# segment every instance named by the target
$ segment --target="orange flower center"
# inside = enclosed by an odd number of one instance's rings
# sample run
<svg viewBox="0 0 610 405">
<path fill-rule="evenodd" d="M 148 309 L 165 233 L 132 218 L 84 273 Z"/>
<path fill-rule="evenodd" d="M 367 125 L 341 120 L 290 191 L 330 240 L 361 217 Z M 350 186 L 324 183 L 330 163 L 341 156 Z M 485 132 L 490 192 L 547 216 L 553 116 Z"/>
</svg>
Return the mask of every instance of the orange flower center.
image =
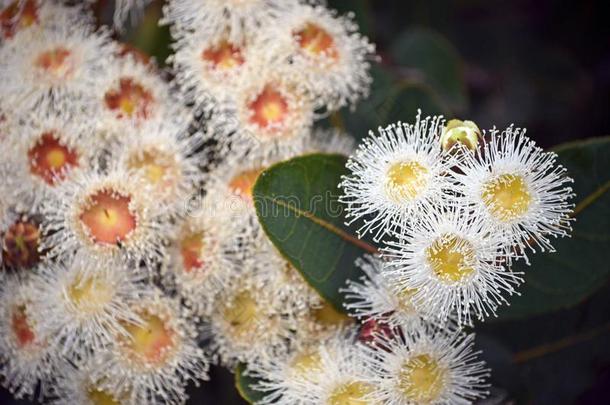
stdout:
<svg viewBox="0 0 610 405">
<path fill-rule="evenodd" d="M 252 113 L 250 121 L 260 127 L 264 128 L 274 124 L 278 124 L 284 120 L 288 112 L 288 103 L 285 97 L 279 92 L 275 90 L 268 84 L 263 90 L 248 106 Z"/>
<path fill-rule="evenodd" d="M 19 347 L 23 348 L 33 343 L 35 339 L 35 335 L 30 326 L 28 322 L 27 316 L 24 305 L 20 305 L 14 309 L 11 320 L 11 325 L 14 336 Z"/>
<path fill-rule="evenodd" d="M 4 236 L 4 242 L 2 248 L 3 261 L 12 267 L 28 268 L 32 267 L 39 261 L 40 255 L 38 250 L 40 241 L 40 230 L 36 224 L 28 221 L 18 221 L 9 227 Z"/>
<path fill-rule="evenodd" d="M 333 38 L 326 30 L 315 24 L 311 23 L 307 23 L 304 28 L 294 34 L 294 35 L 298 42 L 301 49 L 312 57 L 326 56 L 336 60 L 338 57 L 338 53 Z"/>
<path fill-rule="evenodd" d="M 95 243 L 115 244 L 126 239 L 130 232 L 134 230 L 137 225 L 136 218 L 129 206 L 132 197 L 119 194 L 110 190 L 103 190 L 89 197 L 89 203 L 80 215 L 80 220 L 88 230 Z"/>
<path fill-rule="evenodd" d="M 62 46 L 40 53 L 35 60 L 35 65 L 46 72 L 50 73 L 57 77 L 65 77 L 71 70 L 70 64 L 68 63 L 72 52 Z"/>
<path fill-rule="evenodd" d="M 52 133 L 44 133 L 38 141 L 28 152 L 28 157 L 30 161 L 30 169 L 31 173 L 40 177 L 49 185 L 54 185 L 59 180 L 64 180 L 66 172 L 69 168 L 78 166 L 78 156 L 75 151 L 61 144 L 58 139 L 54 137 Z"/>
<path fill-rule="evenodd" d="M 204 246 L 203 237 L 203 233 L 199 232 L 197 233 L 193 233 L 182 239 L 180 246 L 183 265 L 185 272 L 189 273 L 195 270 L 200 269 L 205 265 L 202 259 L 202 254 Z"/>
<path fill-rule="evenodd" d="M 233 44 L 225 40 L 212 47 L 205 49 L 202 53 L 202 59 L 213 64 L 214 68 L 221 69 L 229 69 L 244 64 L 244 59 L 240 49 Z"/>
<path fill-rule="evenodd" d="M 259 175 L 265 169 L 261 168 L 256 169 L 248 170 L 242 172 L 238 174 L 230 180 L 229 185 L 230 190 L 245 201 L 251 203 L 253 202 L 253 188 Z"/>
<path fill-rule="evenodd" d="M 131 118 L 146 119 L 150 116 L 152 105 L 154 102 L 154 98 L 151 92 L 131 78 L 124 77 L 119 80 L 119 88 L 110 90 L 105 95 L 105 101 L 106 105 L 109 109 L 117 112 L 117 118 L 123 118 L 127 117 Z"/>
<path fill-rule="evenodd" d="M 176 344 L 175 337 L 175 333 L 161 317 L 147 312 L 139 314 L 143 322 L 142 324 L 135 324 L 131 323 L 124 326 L 129 336 L 126 346 L 131 353 L 135 355 L 137 359 L 145 363 L 157 365 L 165 362 L 172 349 Z"/>
<path fill-rule="evenodd" d="M 15 0 L 3 10 L 0 13 L 0 28 L 4 37 L 7 38 L 11 38 L 19 29 L 26 28 L 38 22 L 38 10 L 35 0 L 26 0 L 21 6 L 19 0 Z"/>
</svg>

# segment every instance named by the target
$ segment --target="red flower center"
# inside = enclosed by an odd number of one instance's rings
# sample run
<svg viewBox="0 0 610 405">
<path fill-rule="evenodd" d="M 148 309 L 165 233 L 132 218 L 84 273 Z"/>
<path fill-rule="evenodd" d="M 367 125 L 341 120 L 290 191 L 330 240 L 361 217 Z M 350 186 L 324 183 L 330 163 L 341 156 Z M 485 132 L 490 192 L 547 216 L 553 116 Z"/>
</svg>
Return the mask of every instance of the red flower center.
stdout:
<svg viewBox="0 0 610 405">
<path fill-rule="evenodd" d="M 106 105 L 109 109 L 117 112 L 117 118 L 123 118 L 127 117 L 130 118 L 147 119 L 150 115 L 154 98 L 151 92 L 132 78 L 124 77 L 119 80 L 119 88 L 110 90 L 105 95 L 105 101 Z"/>
<path fill-rule="evenodd" d="M 30 169 L 31 173 L 42 178 L 48 185 L 53 185 L 59 180 L 64 180 L 67 170 L 78 165 L 78 154 L 73 150 L 61 144 L 51 131 L 43 134 L 38 141 L 28 152 L 28 156 L 30 163 Z"/>
<path fill-rule="evenodd" d="M 244 64 L 244 59 L 240 49 L 233 44 L 227 41 L 221 41 L 220 43 L 203 51 L 202 54 L 202 58 L 206 61 L 210 62 L 218 69 L 228 69 Z"/>
</svg>

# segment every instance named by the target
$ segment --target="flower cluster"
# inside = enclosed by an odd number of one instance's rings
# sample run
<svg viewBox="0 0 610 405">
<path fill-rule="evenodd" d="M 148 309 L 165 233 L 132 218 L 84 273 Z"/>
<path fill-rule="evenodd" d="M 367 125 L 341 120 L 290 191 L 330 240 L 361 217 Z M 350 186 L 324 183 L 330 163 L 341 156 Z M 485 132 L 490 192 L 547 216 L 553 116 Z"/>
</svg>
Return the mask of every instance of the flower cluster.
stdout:
<svg viewBox="0 0 610 405">
<path fill-rule="evenodd" d="M 358 325 L 349 325 L 269 360 L 255 359 L 248 370 L 258 381 L 253 387 L 265 394 L 261 404 L 466 404 L 487 395 L 489 371 L 473 349 L 474 335 L 464 329 L 493 314 L 522 283 L 522 275 L 510 268 L 512 264 L 537 249 L 551 251 L 550 237 L 569 235 L 572 191 L 564 168 L 556 163 L 556 154 L 544 152 L 518 128 L 483 133 L 470 121 L 451 120 L 447 123 L 440 117 L 422 118 L 419 113 L 414 124 L 393 124 L 366 138 L 346 164 L 349 171 L 340 184 L 349 224 L 358 223 L 360 236 L 368 235 L 384 244 L 379 255 L 362 257 L 355 263 L 363 272 L 361 280 L 349 280 L 343 289 L 345 307 Z"/>
<path fill-rule="evenodd" d="M 181 404 L 187 401 L 186 386 L 206 379 L 211 362 L 233 368 L 240 362 L 264 363 L 336 333 L 349 320 L 329 307 L 272 245 L 257 222 L 252 193 L 257 176 L 271 164 L 302 154 L 316 152 L 353 153 L 353 140 L 339 131 L 313 129 L 314 121 L 367 95 L 375 47 L 359 34 L 351 15 L 341 16 L 317 3 L 293 0 L 218 1 L 174 0 L 167 2 L 162 23 L 169 24 L 174 41 L 170 75 L 139 52 L 117 41 L 109 27 L 97 28 L 86 6 L 75 6 L 69 1 L 0 0 L 0 141 L 2 145 L 0 197 L 0 380 L 17 397 L 35 397 L 58 404 Z M 136 16 L 147 1 L 116 1 L 115 24 L 120 25 L 130 13 Z"/>
<path fill-rule="evenodd" d="M 360 34 L 351 14 L 343 16 L 316 0 L 167 0 L 160 23 L 169 25 L 174 47 L 167 73 L 144 55 L 115 39 L 112 29 L 97 26 L 87 7 L 68 1 L 0 0 L 0 141 L 2 145 L 0 203 L 0 381 L 18 397 L 35 397 L 57 404 L 185 404 L 187 385 L 208 379 L 209 364 L 221 364 L 257 380 L 250 388 L 263 394 L 260 404 L 462 404 L 486 396 L 489 371 L 473 347 L 474 336 L 462 328 L 495 313 L 523 280 L 510 266 L 535 251 L 552 251 L 551 237 L 569 235 L 571 210 L 569 180 L 553 153 L 545 153 L 518 128 L 482 133 L 474 123 L 418 115 L 415 124 L 393 124 L 368 136 L 356 151 L 351 138 L 338 131 L 314 129 L 315 121 L 368 95 L 374 46 Z M 351 154 L 341 186 L 349 221 L 359 224 L 359 234 L 384 243 L 380 254 L 362 257 L 355 263 L 365 275 L 344 285 L 345 309 L 326 303 L 271 243 L 257 220 L 254 204 L 254 185 L 259 174 L 277 162 L 312 152 Z M 148 0 L 115 1 L 115 29 L 142 11 Z"/>
<path fill-rule="evenodd" d="M 363 284 L 351 283 L 349 290 L 356 301 L 348 306 L 360 314 L 371 316 L 392 312 L 378 295 L 389 296 L 378 288 L 388 288 L 400 300 L 405 298 L 423 315 L 441 323 L 456 321 L 458 326 L 471 325 L 474 317 L 480 320 L 496 313 L 498 306 L 507 302 L 506 296 L 516 294 L 516 288 L 522 281 L 521 273 L 511 271 L 511 263 L 520 259 L 527 261 L 528 253 L 537 251 L 554 251 L 549 238 L 569 235 L 573 205 L 569 202 L 573 195 L 565 169 L 556 163 L 556 154 L 545 152 L 525 135 L 525 130 L 511 126 L 502 132 L 495 129 L 482 134 L 473 122 L 452 120 L 445 124 L 441 117 L 421 119 L 419 114 L 414 125 L 398 123 L 379 129 L 379 137 L 371 133 L 346 164 L 351 174 L 344 177 L 340 186 L 344 191 L 342 201 L 346 204 L 349 222 L 360 222 L 359 234 L 373 233 L 375 241 L 384 238 L 385 245 L 375 271 L 366 271 L 370 279 Z"/>
</svg>

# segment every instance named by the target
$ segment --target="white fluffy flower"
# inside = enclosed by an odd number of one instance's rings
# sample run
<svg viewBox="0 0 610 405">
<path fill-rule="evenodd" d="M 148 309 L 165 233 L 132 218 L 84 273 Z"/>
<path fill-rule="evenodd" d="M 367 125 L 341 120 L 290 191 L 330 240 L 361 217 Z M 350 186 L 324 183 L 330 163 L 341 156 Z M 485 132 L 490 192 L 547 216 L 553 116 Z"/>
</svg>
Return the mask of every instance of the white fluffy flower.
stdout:
<svg viewBox="0 0 610 405">
<path fill-rule="evenodd" d="M 87 169 L 92 158 L 101 151 L 101 145 L 95 141 L 90 129 L 90 122 L 86 122 L 79 117 L 64 111 L 56 112 L 50 109 L 41 107 L 19 119 L 19 123 L 11 126 L 6 134 L 5 146 L 13 152 L 7 156 L 7 164 L 10 174 L 13 178 L 13 198 L 30 206 L 35 210 L 39 208 L 41 203 L 52 195 L 52 189 L 71 177 L 77 168 Z"/>
<path fill-rule="evenodd" d="M 28 282 L 15 277 L 7 277 L 2 280 L 0 291 L 0 375 L 2 377 L 2 384 L 18 398 L 26 396 L 33 397 L 38 385 L 40 390 L 38 395 L 42 397 L 49 392 L 56 364 L 56 357 L 47 342 L 48 337 L 41 332 L 33 320 L 33 314 L 45 308 L 33 306 L 33 299 L 37 291 L 31 288 Z"/>
<path fill-rule="evenodd" d="M 419 327 L 424 320 L 425 316 L 413 302 L 414 289 L 406 289 L 400 292 L 393 288 L 382 271 L 384 264 L 381 258 L 369 256 L 356 260 L 356 265 L 361 268 L 365 275 L 358 281 L 348 279 L 347 288 L 342 289 L 345 293 L 346 301 L 344 305 L 352 316 L 365 321 L 370 318 L 387 324 L 391 327 L 401 327 L 408 331 Z"/>
<path fill-rule="evenodd" d="M 301 405 L 326 402 L 314 401 L 310 392 L 312 386 L 320 383 L 330 375 L 335 383 L 337 379 L 350 378 L 352 363 L 355 359 L 354 334 L 347 330 L 339 330 L 321 339 L 309 341 L 280 356 L 257 360 L 249 364 L 245 373 L 256 378 L 256 383 L 251 387 L 266 394 L 260 404 L 292 404 Z M 315 395 L 322 394 L 318 391 Z M 336 371 L 340 372 L 332 375 Z M 341 362 L 346 364 L 337 364 Z"/>
<path fill-rule="evenodd" d="M 278 19 L 298 4 L 298 0 L 207 0 L 203 1 L 183 0 L 170 0 L 164 10 L 164 22 L 172 24 L 173 28 L 172 35 L 179 38 L 189 35 L 194 31 L 203 27 L 209 32 L 216 34 L 227 33 L 229 42 L 239 43 L 258 32 L 261 28 L 277 23 Z"/>
<path fill-rule="evenodd" d="M 61 29 L 63 25 L 90 23 L 90 14 L 80 6 L 66 6 L 54 1 L 32 0 L 2 0 L 0 3 L 0 45 L 5 41 L 9 41 L 14 37 L 17 32 L 33 28 L 41 28 L 48 30 Z"/>
<path fill-rule="evenodd" d="M 262 53 L 269 59 L 269 63 L 285 63 L 290 65 L 291 72 L 306 89 L 313 94 L 317 107 L 324 107 L 328 110 L 335 110 L 348 104 L 353 105 L 361 98 L 367 96 L 372 80 L 369 73 L 370 61 L 374 59 L 375 47 L 364 37 L 358 33 L 358 26 L 353 20 L 353 15 L 337 16 L 337 12 L 322 6 L 301 5 L 290 10 L 275 24 L 266 27 L 256 40 L 262 44 L 254 47 L 265 49 Z"/>
<path fill-rule="evenodd" d="M 96 364 L 91 360 L 87 363 L 82 365 L 77 368 L 71 365 L 65 365 L 58 374 L 54 389 L 55 397 L 51 403 L 54 405 L 72 405 L 76 404 L 83 405 L 112 405 L 127 404 L 127 400 L 129 396 L 130 389 L 125 389 L 124 392 L 112 392 L 110 389 L 102 387 L 101 381 L 96 381 L 92 374 Z"/>
<path fill-rule="evenodd" d="M 174 44 L 175 53 L 169 57 L 169 62 L 173 65 L 176 75 L 175 80 L 179 85 L 186 98 L 197 106 L 207 110 L 211 109 L 218 100 L 224 100 L 235 92 L 233 87 L 244 79 L 243 75 L 248 73 L 247 65 L 253 62 L 252 58 L 260 57 L 260 50 L 252 49 L 251 40 L 234 43 L 229 41 L 225 33 L 215 34 L 203 29 L 181 39 Z"/>
<path fill-rule="evenodd" d="M 237 155 L 253 151 L 259 155 L 263 161 L 267 161 L 271 156 L 288 154 L 297 152 L 303 138 L 307 136 L 313 123 L 313 106 L 311 96 L 303 91 L 294 78 L 287 74 L 283 68 L 261 64 L 247 66 L 250 71 L 240 83 L 233 90 L 231 97 L 216 106 L 211 119 L 214 126 L 222 129 L 219 133 L 213 132 L 208 135 L 217 142 L 221 153 Z"/>
<path fill-rule="evenodd" d="M 313 308 L 319 308 L 323 300 L 319 295 L 304 279 L 297 269 L 295 269 L 287 259 L 283 257 L 260 226 L 253 226 L 237 238 L 235 247 L 243 257 L 239 264 L 243 271 L 265 282 L 265 288 L 271 290 L 282 303 L 283 310 L 293 316 L 299 316 L 308 312 Z"/>
<path fill-rule="evenodd" d="M 515 294 L 515 288 L 522 280 L 519 274 L 506 269 L 504 265 L 508 262 L 506 249 L 507 239 L 494 234 L 483 219 L 459 208 L 439 209 L 429 211 L 427 215 L 403 230 L 396 241 L 389 241 L 384 253 L 391 260 L 384 269 L 384 273 L 398 294 L 411 294 L 412 300 L 424 313 L 433 314 L 441 320 L 445 320 L 454 314 L 459 324 L 471 324 L 473 316 L 479 319 L 495 314 L 497 308 L 500 304 L 507 303 L 505 296 Z"/>
<path fill-rule="evenodd" d="M 448 334 L 421 329 L 403 336 L 385 340 L 384 345 L 388 350 L 377 350 L 369 346 L 363 350 L 364 363 L 369 371 L 369 383 L 375 389 L 369 397 L 369 402 L 392 405 L 412 405 L 424 403 L 433 405 L 470 404 L 473 400 L 484 397 L 489 393 L 485 390 L 490 386 L 485 381 L 489 374 L 489 370 L 485 368 L 485 363 L 477 360 L 478 352 L 473 351 L 474 334 L 465 335 L 460 332 Z"/>
<path fill-rule="evenodd" d="M 235 270 L 216 300 L 216 305 L 209 318 L 206 334 L 212 338 L 211 349 L 214 354 L 219 357 L 223 365 L 230 367 L 239 362 L 249 362 L 257 358 L 270 358 L 286 352 L 288 345 L 294 337 L 294 332 L 297 328 L 298 323 L 291 309 L 283 307 L 284 301 L 278 297 L 268 279 L 243 272 L 237 265 Z"/>
<path fill-rule="evenodd" d="M 191 212 L 178 222 L 172 231 L 171 243 L 168 249 L 167 262 L 162 267 L 163 275 L 177 285 L 179 293 L 198 314 L 209 314 L 212 309 L 217 296 L 225 286 L 227 277 L 232 271 L 233 262 L 229 260 L 227 252 L 232 246 L 231 238 L 233 234 L 229 225 L 218 220 L 214 212 L 204 208 L 200 208 Z"/>
<path fill-rule="evenodd" d="M 44 241 L 50 257 L 63 257 L 68 256 L 81 249 L 91 255 L 101 259 L 113 257 L 120 257 L 124 259 L 136 259 L 155 260 L 160 256 L 161 242 L 165 236 L 162 231 L 164 223 L 160 218 L 162 214 L 156 210 L 157 207 L 149 194 L 142 192 L 142 180 L 137 177 L 127 176 L 127 172 L 120 170 L 113 170 L 108 173 L 103 173 L 98 170 L 84 171 L 79 170 L 71 181 L 65 182 L 57 188 L 54 197 L 47 200 L 43 208 L 45 233 L 49 235 Z"/>
<path fill-rule="evenodd" d="M 203 180 L 203 173 L 198 166 L 205 164 L 203 153 L 199 152 L 201 148 L 201 138 L 198 134 L 189 135 L 183 125 L 178 125 L 171 122 L 155 122 L 144 123 L 140 129 L 126 129 L 120 139 L 114 140 L 109 148 L 109 165 L 141 178 L 143 187 L 140 192 L 149 194 L 161 208 L 166 216 L 174 216 L 178 214 L 184 214 L 189 198 L 194 195 Z"/>
<path fill-rule="evenodd" d="M 479 216 L 483 217 L 493 228 L 494 232 L 502 233 L 506 237 L 512 239 L 518 248 L 518 253 L 525 255 L 526 250 L 554 251 L 550 240 L 551 236 L 567 236 L 571 230 L 570 221 L 573 205 L 568 201 L 573 197 L 572 188 L 567 185 L 574 181 L 566 175 L 566 169 L 556 163 L 557 154 L 550 152 L 545 152 L 531 140 L 525 136 L 525 131 L 511 126 L 502 132 L 495 130 L 491 131 L 491 138 L 477 154 L 465 154 L 467 158 L 455 177 L 458 183 L 459 198 L 458 202 L 470 204 Z"/>
<path fill-rule="evenodd" d="M 0 90 L 7 103 L 26 112 L 42 102 L 53 102 L 60 110 L 74 108 L 75 104 L 70 102 L 74 99 L 81 100 L 77 107 L 87 106 L 87 97 L 97 90 L 96 84 L 99 77 L 103 74 L 114 51 L 109 36 L 106 32 L 93 33 L 88 25 L 83 23 L 79 24 L 72 22 L 52 30 L 46 30 L 40 27 L 18 32 L 10 42 L 0 48 Z"/>
<path fill-rule="evenodd" d="M 262 402 L 264 404 L 322 404 L 326 405 L 347 404 L 368 404 L 367 397 L 373 392 L 374 387 L 367 376 L 361 354 L 362 346 L 354 342 L 353 333 L 337 333 L 333 337 L 291 354 L 290 356 L 276 359 L 268 363 L 261 376 L 265 379 L 259 381 L 256 388 L 270 392 Z"/>
<path fill-rule="evenodd" d="M 418 113 L 415 124 L 394 124 L 384 128 L 379 128 L 379 137 L 371 132 L 348 162 L 347 167 L 352 174 L 345 176 L 340 184 L 344 194 L 339 200 L 346 204 L 348 224 L 358 221 L 363 222 L 358 231 L 359 236 L 367 232 L 374 232 L 376 240 L 396 229 L 423 215 L 446 198 L 445 192 L 453 188 L 449 170 L 457 163 L 453 155 L 449 156 L 442 153 L 439 142 L 439 133 L 443 122 L 441 117 L 426 118 L 422 120 Z"/>
<path fill-rule="evenodd" d="M 142 279 L 133 267 L 119 261 L 110 260 L 98 261 L 82 254 L 77 254 L 66 264 L 43 264 L 31 284 L 37 293 L 33 300 L 35 306 L 48 309 L 43 312 L 33 314 L 33 319 L 39 329 L 49 338 L 47 343 L 61 354 L 79 362 L 88 359 L 92 354 L 107 348 L 113 341 L 115 335 L 128 335 L 122 324 L 129 322 L 133 323 L 140 321 L 130 307 L 143 295 L 143 289 L 138 284 Z"/>
<path fill-rule="evenodd" d="M 162 403 L 174 405 L 184 403 L 186 396 L 185 390 L 187 382 L 207 379 L 208 362 L 202 349 L 198 347 L 196 329 L 190 314 L 176 300 L 165 297 L 156 289 L 132 308 L 140 319 L 139 323 L 127 323 L 123 325 L 127 332 L 127 336 L 115 335 L 116 343 L 109 353 L 104 353 L 93 361 L 92 379 L 99 382 L 100 389 L 126 397 L 125 402 L 131 405 L 154 403 Z"/>
<path fill-rule="evenodd" d="M 104 72 L 98 76 L 90 89 L 91 95 L 95 100 L 96 111 L 100 116 L 97 123 L 98 131 L 105 133 L 108 138 L 122 137 L 123 131 L 131 127 L 140 128 L 146 123 L 155 123 L 159 125 L 165 121 L 178 122 L 184 121 L 186 116 L 179 101 L 175 100 L 171 94 L 168 85 L 151 64 L 143 63 L 130 53 L 126 53 L 119 57 L 111 58 L 105 62 Z"/>
</svg>

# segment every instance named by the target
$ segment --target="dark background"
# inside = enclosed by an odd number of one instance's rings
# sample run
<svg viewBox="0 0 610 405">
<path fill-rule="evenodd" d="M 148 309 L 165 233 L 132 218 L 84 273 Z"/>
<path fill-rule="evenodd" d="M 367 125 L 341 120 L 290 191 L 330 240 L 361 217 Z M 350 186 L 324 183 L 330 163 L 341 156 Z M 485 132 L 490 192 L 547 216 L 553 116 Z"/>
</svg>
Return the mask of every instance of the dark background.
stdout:
<svg viewBox="0 0 610 405">
<path fill-rule="evenodd" d="M 330 0 L 330 5 L 342 11 L 354 10 L 362 30 L 377 46 L 382 59 L 371 98 L 360 105 L 355 113 L 344 111 L 331 117 L 329 122 L 347 129 L 359 139 L 370 129 L 397 119 L 412 121 L 416 108 L 421 106 L 424 114 L 443 113 L 447 116 L 474 120 L 481 128 L 504 127 L 511 123 L 528 129 L 528 134 L 544 148 L 576 139 L 608 135 L 610 131 L 608 108 L 610 104 L 610 8 L 607 1 L 571 1 L 531 0 L 505 1 L 483 0 L 459 1 L 392 1 Z M 478 343 L 493 370 L 492 382 L 496 388 L 487 404 L 514 403 L 555 404 L 559 403 L 610 404 L 609 301 L 607 286 L 577 307 L 539 317 L 532 323 L 513 322 L 491 323 L 480 326 Z M 155 26 L 162 2 L 157 1 L 148 8 L 141 23 L 127 31 L 122 38 L 162 61 L 168 52 L 168 31 Z M 211 382 L 192 392 L 192 404 L 241 404 L 233 385 L 232 375 L 219 368 L 213 368 Z M 556 343 L 542 368 L 537 362 L 518 361 L 511 352 L 542 337 L 556 336 Z M 402 45 L 422 36 L 439 47 L 440 56 L 429 72 L 418 68 L 438 56 L 418 52 L 402 52 Z M 100 21 L 110 21 L 113 2 L 103 1 L 95 10 Z M 510 336 L 510 344 L 501 345 L 496 340 L 485 338 L 489 334 Z M 13 401 L 8 393 L 1 391 L 0 404 L 26 403 Z M 447 80 L 460 82 L 458 91 L 446 84 Z M 565 338 L 566 331 L 590 331 Z"/>
</svg>

